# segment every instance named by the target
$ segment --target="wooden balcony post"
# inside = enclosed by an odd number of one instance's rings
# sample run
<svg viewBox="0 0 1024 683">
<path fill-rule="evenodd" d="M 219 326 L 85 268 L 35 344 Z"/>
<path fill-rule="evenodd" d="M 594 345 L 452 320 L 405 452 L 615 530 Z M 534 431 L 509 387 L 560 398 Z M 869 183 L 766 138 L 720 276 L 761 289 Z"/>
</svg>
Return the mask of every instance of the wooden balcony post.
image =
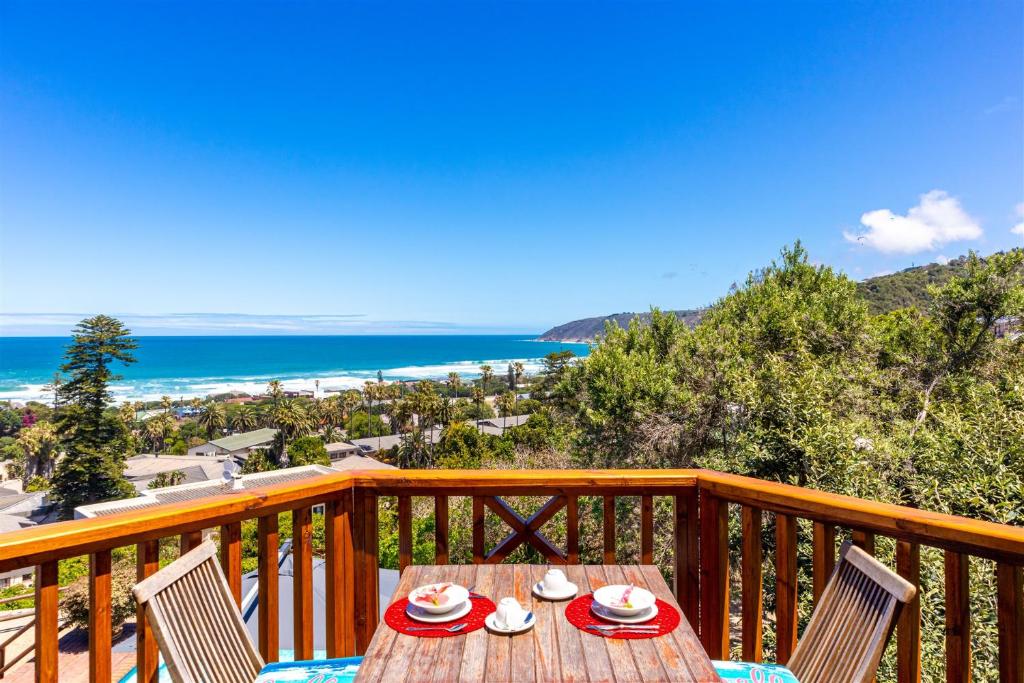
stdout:
<svg viewBox="0 0 1024 683">
<path fill-rule="evenodd" d="M 566 552 L 566 560 L 568 564 L 579 564 L 579 529 L 578 506 L 578 497 L 574 495 L 568 495 L 566 502 L 567 515 L 566 520 L 567 527 L 566 532 L 567 543 Z"/>
<path fill-rule="evenodd" d="M 58 565 L 56 561 L 50 561 L 37 566 L 35 585 L 36 620 L 35 627 L 35 680 L 39 683 L 56 683 L 58 679 Z"/>
<path fill-rule="evenodd" d="M 971 677 L 970 616 L 969 591 L 969 556 L 951 551 L 946 551 L 944 560 L 945 566 L 945 603 L 946 617 L 945 630 L 946 652 L 946 683 L 968 683 Z"/>
<path fill-rule="evenodd" d="M 180 555 L 183 555 L 195 548 L 202 543 L 202 531 L 195 531 L 191 532 L 182 533 L 180 537 Z"/>
<path fill-rule="evenodd" d="M 435 531 L 435 564 L 449 564 L 449 512 L 448 497 L 445 495 L 436 495 L 434 499 Z"/>
<path fill-rule="evenodd" d="M 234 522 L 220 527 L 220 561 L 236 604 L 241 608 L 242 566 L 241 522 Z"/>
<path fill-rule="evenodd" d="M 354 491 L 354 515 L 355 583 L 356 597 L 355 601 L 356 653 L 361 654 L 365 652 L 372 638 L 378 622 L 378 534 L 377 495 L 372 491 L 357 487 Z"/>
<path fill-rule="evenodd" d="M 157 642 L 147 619 L 143 608 L 138 606 L 136 614 L 137 682 L 142 683 L 158 683 L 158 660 L 159 654 Z M 159 541 L 154 540 L 141 543 L 137 545 L 137 580 L 142 581 L 159 570 Z"/>
<path fill-rule="evenodd" d="M 482 496 L 473 496 L 472 503 L 472 542 L 473 562 L 476 564 L 482 564 L 485 559 L 485 532 L 484 499 Z"/>
<path fill-rule="evenodd" d="M 999 659 L 999 680 L 1014 683 L 1024 683 L 1024 567 L 997 562 Z"/>
<path fill-rule="evenodd" d="M 278 515 L 276 513 L 258 518 L 258 593 L 259 605 L 258 644 L 261 655 L 266 662 L 277 662 L 279 657 L 279 577 L 278 573 L 279 529 Z"/>
<path fill-rule="evenodd" d="M 742 510 L 742 650 L 743 660 L 749 662 L 762 662 L 763 628 L 762 532 L 762 512 L 759 508 L 743 505 Z"/>
<path fill-rule="evenodd" d="M 817 604 L 833 572 L 836 561 L 836 533 L 833 525 L 816 522 L 813 525 L 813 549 L 812 563 L 813 585 L 813 603 Z"/>
<path fill-rule="evenodd" d="M 776 605 L 777 627 L 777 647 L 776 660 L 781 664 L 787 664 L 797 644 L 798 609 L 797 574 L 797 518 L 788 515 L 776 514 Z"/>
<path fill-rule="evenodd" d="M 354 609 L 354 579 L 353 564 L 354 558 L 351 508 L 352 504 L 351 491 L 346 491 L 342 497 L 327 502 L 325 506 L 325 559 L 326 645 L 328 658 L 351 656 L 355 654 Z"/>
<path fill-rule="evenodd" d="M 695 631 L 699 628 L 699 579 L 700 575 L 699 552 L 698 488 L 692 487 L 674 496 L 674 538 L 675 542 L 674 555 L 674 583 L 676 598 L 685 616 Z M 614 564 L 614 553 L 610 563 Z M 612 512 L 614 520 L 614 507 Z"/>
<path fill-rule="evenodd" d="M 729 570 L 728 541 L 728 503 L 703 490 L 700 495 L 700 639 L 705 649 L 712 659 L 727 659 L 729 654 L 729 598 L 728 575 Z"/>
<path fill-rule="evenodd" d="M 854 545 L 860 548 L 870 555 L 875 555 L 875 534 L 871 532 L 854 529 L 852 532 L 852 541 Z"/>
<path fill-rule="evenodd" d="M 616 560 L 616 525 L 615 496 L 603 496 L 603 560 L 604 564 L 615 564 Z"/>
<path fill-rule="evenodd" d="M 919 683 L 921 679 L 921 606 L 919 592 L 910 602 L 903 607 L 897 626 L 897 683 Z M 918 544 L 898 540 L 896 550 L 896 559 L 897 573 L 920 590 L 920 548 Z"/>
<path fill-rule="evenodd" d="M 111 554 L 109 550 L 93 553 L 90 557 L 89 630 L 89 675 L 90 683 L 108 683 L 111 679 L 111 648 L 112 632 L 111 609 Z"/>
<path fill-rule="evenodd" d="M 293 540 L 292 545 L 293 593 L 293 631 L 295 660 L 307 660 L 313 658 L 313 595 L 312 572 L 312 522 L 311 507 L 305 506 L 292 511 Z"/>
<path fill-rule="evenodd" d="M 653 496 L 644 494 L 641 498 L 641 564 L 653 564 L 653 541 L 654 533 Z"/>
<path fill-rule="evenodd" d="M 398 556 L 400 573 L 412 564 L 413 545 L 412 528 L 412 501 L 409 495 L 398 495 Z"/>
</svg>

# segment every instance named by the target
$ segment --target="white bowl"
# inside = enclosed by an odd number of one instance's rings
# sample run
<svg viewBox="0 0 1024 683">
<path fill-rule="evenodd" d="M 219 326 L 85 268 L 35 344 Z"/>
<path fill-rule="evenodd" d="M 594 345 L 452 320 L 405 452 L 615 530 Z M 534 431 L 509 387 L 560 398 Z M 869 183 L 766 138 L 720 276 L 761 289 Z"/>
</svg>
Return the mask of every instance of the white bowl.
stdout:
<svg viewBox="0 0 1024 683">
<path fill-rule="evenodd" d="M 437 583 L 417 587 L 408 595 L 409 603 L 431 614 L 442 614 L 462 605 L 469 599 L 469 593 L 467 589 L 459 585 L 448 583 Z M 438 603 L 428 599 L 421 599 L 436 591 L 440 591 Z"/>
<path fill-rule="evenodd" d="M 655 603 L 655 597 L 650 591 L 634 585 L 630 593 L 628 607 L 622 604 L 621 598 L 630 587 L 626 585 L 608 585 L 594 591 L 594 601 L 612 613 L 622 616 L 634 616 L 652 607 Z"/>
</svg>

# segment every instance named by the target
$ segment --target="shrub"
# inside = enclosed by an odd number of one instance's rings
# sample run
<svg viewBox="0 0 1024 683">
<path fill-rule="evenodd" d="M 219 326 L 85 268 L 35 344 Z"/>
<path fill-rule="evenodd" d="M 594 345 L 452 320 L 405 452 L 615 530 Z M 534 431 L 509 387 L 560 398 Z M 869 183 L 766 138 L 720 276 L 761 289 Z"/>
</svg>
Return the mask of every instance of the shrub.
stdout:
<svg viewBox="0 0 1024 683">
<path fill-rule="evenodd" d="M 119 561 L 113 565 L 111 580 L 111 615 L 112 627 L 116 632 L 136 611 L 136 603 L 130 591 L 136 582 L 136 567 L 129 561 Z M 80 628 L 89 629 L 89 576 L 82 576 L 68 586 L 61 601 L 61 608 L 66 619 Z"/>
</svg>

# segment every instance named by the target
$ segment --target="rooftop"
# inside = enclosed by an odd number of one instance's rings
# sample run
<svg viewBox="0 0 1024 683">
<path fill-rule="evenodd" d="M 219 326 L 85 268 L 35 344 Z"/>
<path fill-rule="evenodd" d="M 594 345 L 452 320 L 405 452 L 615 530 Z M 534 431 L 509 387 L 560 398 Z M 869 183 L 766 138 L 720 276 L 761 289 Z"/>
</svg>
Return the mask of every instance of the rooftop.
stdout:
<svg viewBox="0 0 1024 683">
<path fill-rule="evenodd" d="M 276 437 L 278 430 L 271 428 L 263 428 L 262 429 L 236 434 L 208 442 L 220 448 L 230 452 L 249 448 L 270 442 Z"/>
</svg>

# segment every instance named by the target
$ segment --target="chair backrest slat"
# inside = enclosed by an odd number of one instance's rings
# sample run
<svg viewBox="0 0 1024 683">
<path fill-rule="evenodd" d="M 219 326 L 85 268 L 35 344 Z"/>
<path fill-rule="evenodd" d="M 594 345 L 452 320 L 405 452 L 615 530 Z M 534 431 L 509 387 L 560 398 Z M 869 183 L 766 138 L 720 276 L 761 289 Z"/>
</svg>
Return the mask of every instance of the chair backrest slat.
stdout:
<svg viewBox="0 0 1024 683">
<path fill-rule="evenodd" d="M 209 540 L 134 587 L 133 592 L 153 630 L 172 679 L 176 683 L 251 683 L 265 664 L 250 639 L 223 572 L 216 558 L 216 545 Z"/>
<path fill-rule="evenodd" d="M 914 597 L 916 588 L 859 548 L 847 543 L 842 546 L 841 556 L 804 633 L 787 666 L 802 683 L 823 683 L 842 680 L 857 683 L 870 681 L 874 676 L 881 657 L 903 605 Z"/>
</svg>

